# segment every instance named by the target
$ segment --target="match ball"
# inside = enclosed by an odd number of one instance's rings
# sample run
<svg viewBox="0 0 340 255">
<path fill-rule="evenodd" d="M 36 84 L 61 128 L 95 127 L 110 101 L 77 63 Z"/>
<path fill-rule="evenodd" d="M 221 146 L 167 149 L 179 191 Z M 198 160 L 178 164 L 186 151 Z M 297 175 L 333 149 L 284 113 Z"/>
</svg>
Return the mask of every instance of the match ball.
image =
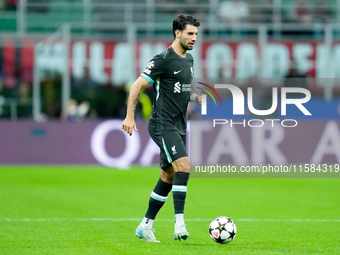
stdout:
<svg viewBox="0 0 340 255">
<path fill-rule="evenodd" d="M 220 216 L 215 219 L 210 223 L 209 228 L 209 232 L 210 236 L 215 242 L 223 244 L 229 243 L 235 238 L 237 230 L 236 227 L 235 223 L 229 218 L 224 216 Z"/>
</svg>

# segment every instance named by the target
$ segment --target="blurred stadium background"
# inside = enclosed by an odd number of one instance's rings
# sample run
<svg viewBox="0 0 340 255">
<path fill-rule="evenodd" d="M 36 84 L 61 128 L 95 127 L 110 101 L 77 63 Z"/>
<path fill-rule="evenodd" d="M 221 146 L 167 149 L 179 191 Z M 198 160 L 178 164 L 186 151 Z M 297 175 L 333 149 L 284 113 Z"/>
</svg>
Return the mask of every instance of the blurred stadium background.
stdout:
<svg viewBox="0 0 340 255">
<path fill-rule="evenodd" d="M 127 94 L 132 83 L 146 66 L 148 60 L 172 43 L 171 23 L 176 15 L 182 13 L 192 14 L 202 21 L 198 41 L 192 53 L 195 59 L 195 77 L 202 80 L 221 79 L 227 83 L 238 84 L 243 89 L 256 78 L 275 79 L 274 86 L 292 86 L 286 79 L 298 78 L 299 82 L 294 85 L 309 88 L 313 97 L 308 106 L 313 110 L 312 122 L 307 125 L 313 138 L 306 136 L 305 127 L 299 131 L 308 141 L 313 141 L 303 162 L 322 162 L 327 156 L 332 163 L 340 161 L 340 141 L 330 142 L 335 137 L 340 139 L 338 126 L 333 121 L 339 119 L 340 111 L 339 99 L 340 91 L 340 0 L 251 0 L 247 1 L 195 0 L 130 0 L 124 1 L 110 0 L 0 0 L 0 90 L 1 164 L 102 164 L 110 166 L 125 167 L 132 163 L 146 165 L 157 162 L 157 153 L 147 138 L 145 123 L 151 112 L 152 86 L 148 87 L 142 96 L 137 115 L 142 131 L 128 142 L 119 130 L 121 121 L 125 116 Z M 259 163 L 263 162 L 280 163 L 298 162 L 299 158 L 292 160 L 274 156 L 275 162 L 263 154 L 259 159 L 249 159 L 246 163 Z M 294 141 L 294 134 L 287 135 L 288 143 Z M 247 138 L 243 143 L 246 148 L 253 140 Z M 328 138 L 322 135 L 331 132 Z M 232 163 L 239 162 L 232 157 Z M 300 117 L 293 114 L 291 118 Z"/>
<path fill-rule="evenodd" d="M 254 88 L 256 109 L 268 109 L 271 104 L 271 86 L 304 87 L 311 91 L 312 99 L 304 105 L 313 115 L 305 117 L 296 107 L 287 108 L 288 116 L 281 116 L 277 112 L 267 117 L 273 119 L 296 119 L 299 125 L 294 128 L 284 128 L 278 121 L 274 127 L 252 128 L 239 126 L 235 128 L 223 127 L 212 129 L 211 121 L 201 120 L 190 121 L 190 159 L 194 165 L 230 164 L 251 166 L 266 164 L 276 165 L 305 164 L 338 164 L 333 169 L 339 170 L 340 155 L 340 0 L 119 0 L 0 0 L 0 205 L 0 254 L 159 254 L 160 246 L 149 245 L 134 237 L 135 229 L 146 208 L 149 194 L 158 176 L 159 150 L 147 134 L 147 120 L 151 112 L 152 86 L 147 87 L 141 96 L 136 115 L 139 130 L 130 137 L 120 129 L 125 116 L 127 95 L 131 84 L 145 68 L 150 58 L 167 48 L 172 43 L 171 22 L 178 13 L 194 14 L 201 22 L 197 43 L 192 53 L 195 59 L 195 79 L 214 85 L 218 82 L 238 85 L 244 92 L 249 85 Z M 191 177 L 186 208 L 186 218 L 191 237 L 186 243 L 173 241 L 173 207 L 171 194 L 154 225 L 164 254 L 331 254 L 340 254 L 339 241 L 339 178 L 279 178 L 284 177 L 339 177 L 339 171 L 327 175 L 318 170 L 300 175 L 263 175 L 276 178 L 254 178 L 246 173 L 242 178 L 217 178 L 231 175 L 203 175 L 192 173 Z M 237 238 L 228 246 L 215 245 L 207 234 L 210 220 L 222 215 L 230 216 L 236 223 L 238 230 Z M 230 112 L 222 112 L 208 100 L 208 115 L 213 118 L 234 118 Z M 231 96 L 227 94 L 222 98 L 224 109 L 232 109 Z M 199 109 L 192 104 L 189 108 L 191 118 L 200 117 Z M 247 113 L 245 119 L 258 118 Z M 116 171 L 127 168 L 131 171 Z"/>
</svg>

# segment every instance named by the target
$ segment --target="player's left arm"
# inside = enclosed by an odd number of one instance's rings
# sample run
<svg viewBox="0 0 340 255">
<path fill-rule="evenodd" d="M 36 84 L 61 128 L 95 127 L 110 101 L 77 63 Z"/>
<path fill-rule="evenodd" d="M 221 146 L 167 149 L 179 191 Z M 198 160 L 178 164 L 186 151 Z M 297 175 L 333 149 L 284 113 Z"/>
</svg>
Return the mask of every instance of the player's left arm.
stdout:
<svg viewBox="0 0 340 255">
<path fill-rule="evenodd" d="M 195 102 L 201 107 L 202 102 L 202 98 L 201 96 L 197 94 L 192 91 L 191 90 L 190 100 L 191 102 Z"/>
<path fill-rule="evenodd" d="M 192 102 L 196 102 L 201 108 L 202 102 L 202 97 L 199 95 L 195 93 L 194 92 L 191 88 L 190 95 L 190 101 Z M 194 75 L 193 70 L 193 65 L 192 63 L 191 72 L 191 81 L 190 81 L 191 83 Z M 193 59 L 192 60 L 193 62 Z"/>
</svg>

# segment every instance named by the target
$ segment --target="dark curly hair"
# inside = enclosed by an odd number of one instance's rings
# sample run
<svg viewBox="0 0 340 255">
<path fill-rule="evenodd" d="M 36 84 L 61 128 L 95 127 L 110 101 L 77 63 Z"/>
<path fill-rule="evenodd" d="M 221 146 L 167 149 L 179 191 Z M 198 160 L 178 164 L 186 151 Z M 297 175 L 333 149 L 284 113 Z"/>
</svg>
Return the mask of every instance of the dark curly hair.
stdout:
<svg viewBox="0 0 340 255">
<path fill-rule="evenodd" d="M 176 17 L 173 22 L 172 31 L 174 39 L 175 39 L 176 35 L 175 36 L 175 31 L 178 30 L 182 31 L 186 29 L 186 27 L 188 24 L 193 26 L 198 27 L 200 26 L 200 22 L 195 18 L 193 16 L 184 14 L 181 14 Z"/>
</svg>

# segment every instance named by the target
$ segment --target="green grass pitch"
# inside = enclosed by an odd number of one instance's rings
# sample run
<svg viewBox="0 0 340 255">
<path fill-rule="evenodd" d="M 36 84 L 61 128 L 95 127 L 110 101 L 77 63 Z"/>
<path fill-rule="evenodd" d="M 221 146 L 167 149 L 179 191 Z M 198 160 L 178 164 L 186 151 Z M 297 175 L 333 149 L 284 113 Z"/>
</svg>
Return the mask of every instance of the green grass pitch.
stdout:
<svg viewBox="0 0 340 255">
<path fill-rule="evenodd" d="M 340 179 L 206 179 L 190 178 L 185 213 L 187 228 L 191 235 L 187 241 L 173 241 L 174 216 L 171 192 L 166 203 L 160 212 L 154 224 L 156 238 L 162 242 L 158 244 L 148 243 L 135 237 L 135 230 L 146 210 L 149 196 L 159 176 L 158 167 L 134 167 L 130 170 L 120 170 L 94 166 L 0 166 L 0 254 L 152 254 L 340 254 L 340 190 Z M 238 229 L 236 237 L 230 244 L 221 245 L 213 242 L 208 234 L 208 227 L 211 220 L 219 216 L 228 216 L 234 220 Z"/>
</svg>

